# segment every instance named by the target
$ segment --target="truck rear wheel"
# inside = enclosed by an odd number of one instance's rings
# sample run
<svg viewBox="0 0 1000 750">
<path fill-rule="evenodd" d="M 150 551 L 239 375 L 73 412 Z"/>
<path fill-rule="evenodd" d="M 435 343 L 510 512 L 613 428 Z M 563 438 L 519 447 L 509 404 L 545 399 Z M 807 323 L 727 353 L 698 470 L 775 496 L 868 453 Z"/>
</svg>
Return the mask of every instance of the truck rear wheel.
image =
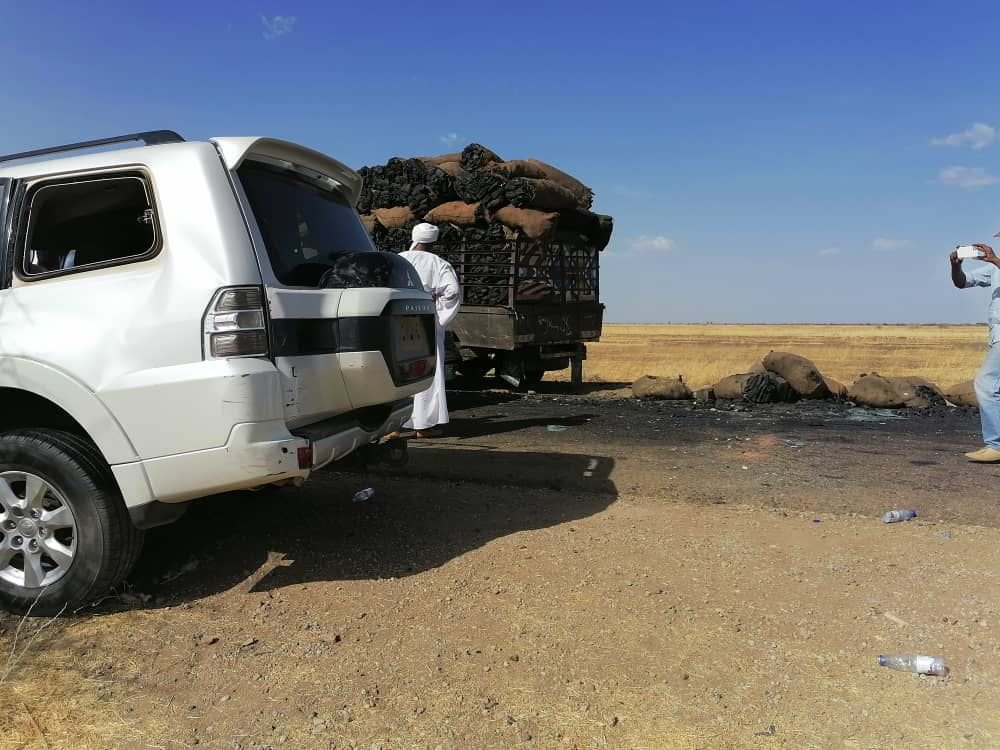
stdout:
<svg viewBox="0 0 1000 750">
<path fill-rule="evenodd" d="M 51 615 L 74 611 L 107 593 L 127 575 L 141 551 L 143 535 L 131 522 L 111 472 L 92 444 L 71 433 L 47 429 L 17 430 L 0 435 L 0 606 L 12 612 Z"/>
</svg>

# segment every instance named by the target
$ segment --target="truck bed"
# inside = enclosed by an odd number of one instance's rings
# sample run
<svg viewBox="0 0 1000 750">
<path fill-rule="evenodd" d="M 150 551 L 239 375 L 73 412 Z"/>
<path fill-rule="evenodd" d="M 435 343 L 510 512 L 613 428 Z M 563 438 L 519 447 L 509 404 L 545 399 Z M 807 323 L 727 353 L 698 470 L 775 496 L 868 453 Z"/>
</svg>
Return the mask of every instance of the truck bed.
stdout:
<svg viewBox="0 0 1000 750">
<path fill-rule="evenodd" d="M 523 346 L 536 346 L 598 341 L 601 335 L 604 305 L 597 302 L 576 302 L 548 303 L 520 302 L 511 307 L 499 306 L 464 305 L 453 326 L 453 331 L 461 346 L 486 349 L 511 350 Z"/>
</svg>

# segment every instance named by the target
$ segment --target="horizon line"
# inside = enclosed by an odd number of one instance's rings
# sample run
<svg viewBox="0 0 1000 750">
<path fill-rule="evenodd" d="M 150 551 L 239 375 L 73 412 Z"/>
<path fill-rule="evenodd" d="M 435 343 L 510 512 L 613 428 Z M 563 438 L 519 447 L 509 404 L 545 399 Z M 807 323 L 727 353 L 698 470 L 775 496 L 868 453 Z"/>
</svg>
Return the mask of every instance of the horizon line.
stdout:
<svg viewBox="0 0 1000 750">
<path fill-rule="evenodd" d="M 684 322 L 680 321 L 640 322 L 618 321 L 604 321 L 604 325 L 631 325 L 635 326 L 650 325 L 689 325 L 693 326 L 714 325 L 726 326 L 734 325 L 779 326 L 802 326 L 806 325 L 827 326 L 887 326 L 930 327 L 952 327 L 987 326 L 987 322 L 939 323 L 926 322 L 922 323 L 904 322 L 810 322 L 802 321 L 780 322 L 738 322 L 716 321 Z"/>
</svg>

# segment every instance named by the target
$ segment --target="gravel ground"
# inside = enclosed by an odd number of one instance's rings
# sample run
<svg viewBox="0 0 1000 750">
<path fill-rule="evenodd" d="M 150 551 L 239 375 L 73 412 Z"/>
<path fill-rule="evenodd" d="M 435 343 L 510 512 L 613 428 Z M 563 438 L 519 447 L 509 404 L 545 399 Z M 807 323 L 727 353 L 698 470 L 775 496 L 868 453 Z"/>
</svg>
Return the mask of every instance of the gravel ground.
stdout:
<svg viewBox="0 0 1000 750">
<path fill-rule="evenodd" d="M 952 409 L 888 415 L 827 403 L 746 407 L 636 402 L 613 390 L 575 396 L 551 392 L 517 397 L 496 392 L 453 393 L 453 421 L 442 438 L 411 443 L 411 462 L 404 470 L 338 465 L 301 488 L 233 495 L 200 502 L 177 524 L 153 532 L 126 596 L 107 601 L 92 613 L 55 622 L 40 634 L 0 687 L 7 710 L 0 719 L 4 747 L 383 748 L 960 748 L 1000 746 L 1000 506 L 994 488 L 1000 467 L 968 465 L 961 454 L 979 443 L 976 413 Z M 944 656 L 953 670 L 947 678 L 923 677 L 876 667 L 877 654 L 909 651 Z M 917 508 L 916 521 L 885 526 L 877 516 L 896 506 Z M 9 652 L 18 621 L 6 618 L 0 636 Z M 366 503 L 351 503 L 353 492 L 371 485 L 377 494 Z M 18 650 L 44 622 L 24 626 Z"/>
</svg>

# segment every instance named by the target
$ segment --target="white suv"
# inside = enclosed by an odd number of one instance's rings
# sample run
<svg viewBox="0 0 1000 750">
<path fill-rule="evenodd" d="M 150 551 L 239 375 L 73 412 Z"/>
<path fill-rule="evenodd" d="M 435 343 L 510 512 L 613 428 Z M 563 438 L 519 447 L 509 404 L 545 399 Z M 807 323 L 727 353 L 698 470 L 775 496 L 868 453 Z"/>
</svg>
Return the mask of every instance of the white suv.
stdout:
<svg viewBox="0 0 1000 750">
<path fill-rule="evenodd" d="M 323 154 L 281 140 L 247 137 L 188 143 L 171 131 L 155 131 L 0 157 L 0 605 L 15 612 L 53 613 L 81 606 L 112 589 L 131 569 L 141 547 L 142 529 L 177 519 L 189 500 L 221 492 L 305 480 L 311 472 L 398 429 L 412 412 L 412 396 L 426 388 L 435 370 L 433 304 L 412 267 L 394 254 L 376 252 L 354 208 L 361 181 L 355 172 Z"/>
</svg>

